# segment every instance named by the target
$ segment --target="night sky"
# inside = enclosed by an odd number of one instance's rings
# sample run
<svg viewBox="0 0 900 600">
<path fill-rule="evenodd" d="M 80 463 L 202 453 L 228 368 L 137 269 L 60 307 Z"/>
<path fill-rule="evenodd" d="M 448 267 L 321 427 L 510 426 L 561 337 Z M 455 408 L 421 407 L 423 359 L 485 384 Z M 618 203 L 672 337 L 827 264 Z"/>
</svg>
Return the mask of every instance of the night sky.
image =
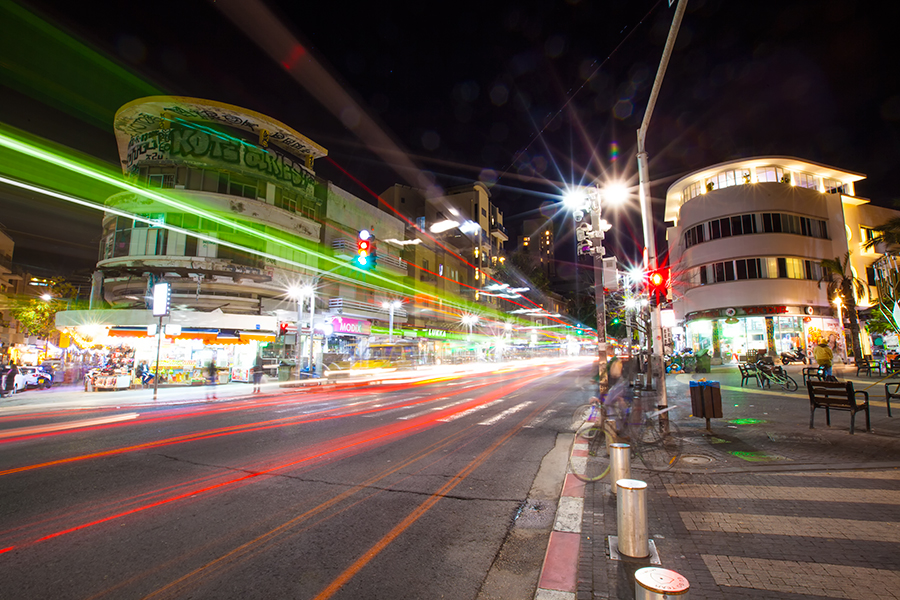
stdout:
<svg viewBox="0 0 900 600">
<path fill-rule="evenodd" d="M 503 210 L 512 238 L 525 218 L 552 214 L 566 184 L 618 178 L 633 186 L 634 206 L 612 216 L 615 228 L 606 247 L 624 260 L 635 259 L 641 236 L 634 143 L 674 11 L 665 0 L 478 2 L 270 2 L 266 6 L 304 48 L 304 57 L 317 59 L 419 171 L 385 161 L 359 138 L 358 118 L 333 102 L 320 103 L 224 14 L 229 2 L 83 2 L 36 1 L 22 4 L 165 93 L 213 99 L 271 115 L 329 149 L 329 158 L 376 193 L 395 183 L 429 182 L 443 188 L 480 179 L 493 184 L 493 200 Z M 868 175 L 856 192 L 882 206 L 892 206 L 898 195 L 889 175 L 897 161 L 900 90 L 896 66 L 897 8 L 846 0 L 794 2 L 690 1 L 649 130 L 647 145 L 657 220 L 661 217 L 667 185 L 689 171 L 735 158 L 764 154 L 791 155 Z M 38 265 L 93 266 L 101 216 L 87 212 L 71 213 L 59 227 L 59 206 L 33 201 L 0 189 L 0 221 L 17 241 L 16 261 Z M 0 77 L 0 120 L 115 163 L 117 159 L 111 119 L 118 107 L 134 98 L 106 90 L 89 99 L 99 110 L 88 117 L 32 90 L 16 89 Z M 317 174 L 374 203 L 372 196 L 329 162 L 319 160 Z M 559 261 L 572 260 L 571 239 L 560 235 Z M 247 20 L 256 28 L 265 22 L 258 14 Z"/>
</svg>

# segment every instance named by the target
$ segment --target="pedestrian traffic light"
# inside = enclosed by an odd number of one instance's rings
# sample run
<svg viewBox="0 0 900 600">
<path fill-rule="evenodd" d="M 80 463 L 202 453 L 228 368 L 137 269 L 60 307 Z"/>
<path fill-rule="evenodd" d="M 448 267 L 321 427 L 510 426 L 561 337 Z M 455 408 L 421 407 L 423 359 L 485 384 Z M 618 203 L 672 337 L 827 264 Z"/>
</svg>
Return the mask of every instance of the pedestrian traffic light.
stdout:
<svg viewBox="0 0 900 600">
<path fill-rule="evenodd" d="M 667 297 L 669 277 L 669 269 L 662 268 L 648 272 L 648 291 L 651 303 L 660 303 Z"/>
<path fill-rule="evenodd" d="M 284 337 L 286 335 L 288 327 L 288 323 L 284 322 L 280 322 L 279 325 L 279 330 L 278 334 L 280 337 Z"/>
<path fill-rule="evenodd" d="M 372 267 L 372 250 L 373 242 L 371 234 L 368 230 L 362 230 L 358 232 L 357 245 L 357 259 L 356 257 L 357 266 L 364 269 L 368 269 Z"/>
</svg>

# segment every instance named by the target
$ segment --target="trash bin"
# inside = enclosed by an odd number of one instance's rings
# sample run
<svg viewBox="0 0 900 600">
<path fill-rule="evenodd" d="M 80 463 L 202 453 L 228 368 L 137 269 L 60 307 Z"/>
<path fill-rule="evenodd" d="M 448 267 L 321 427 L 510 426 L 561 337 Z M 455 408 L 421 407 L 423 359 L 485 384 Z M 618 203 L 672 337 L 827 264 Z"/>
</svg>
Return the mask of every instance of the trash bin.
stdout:
<svg viewBox="0 0 900 600">
<path fill-rule="evenodd" d="M 721 390 L 719 381 L 692 381 L 690 384 L 690 390 L 693 416 L 706 419 L 706 423 L 707 429 L 710 429 L 710 418 L 723 418 Z"/>
<path fill-rule="evenodd" d="M 711 358 L 708 349 L 704 349 L 696 354 L 696 359 L 695 372 L 702 373 L 709 373 L 711 370 Z"/>
</svg>

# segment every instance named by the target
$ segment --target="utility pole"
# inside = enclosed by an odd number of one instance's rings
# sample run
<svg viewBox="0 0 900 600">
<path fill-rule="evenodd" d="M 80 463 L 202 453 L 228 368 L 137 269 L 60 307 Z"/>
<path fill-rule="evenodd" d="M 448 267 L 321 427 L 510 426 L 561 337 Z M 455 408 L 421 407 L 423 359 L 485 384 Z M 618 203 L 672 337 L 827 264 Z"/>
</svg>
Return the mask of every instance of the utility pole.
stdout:
<svg viewBox="0 0 900 600">
<path fill-rule="evenodd" d="M 645 148 L 646 134 L 655 105 L 687 4 L 687 0 L 678 0 L 675 12 L 658 70 L 650 95 L 641 126 L 637 133 L 637 156 L 639 180 L 639 188 L 643 229 L 645 241 L 644 260 L 645 272 L 649 272 L 658 268 L 650 193 L 648 156 Z M 663 345 L 659 301 L 652 309 L 651 335 L 653 350 L 648 371 L 648 388 L 652 383 L 652 375 L 654 368 L 658 369 L 660 397 L 659 405 L 667 406 L 667 398 L 665 380 L 665 367 L 663 357 Z"/>
</svg>

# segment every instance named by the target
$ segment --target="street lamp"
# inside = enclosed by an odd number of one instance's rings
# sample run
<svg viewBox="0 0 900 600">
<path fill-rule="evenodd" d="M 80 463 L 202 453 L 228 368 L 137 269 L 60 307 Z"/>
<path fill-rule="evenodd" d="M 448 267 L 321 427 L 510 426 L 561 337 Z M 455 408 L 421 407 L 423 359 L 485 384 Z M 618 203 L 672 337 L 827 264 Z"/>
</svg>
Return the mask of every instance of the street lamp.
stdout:
<svg viewBox="0 0 900 600">
<path fill-rule="evenodd" d="M 467 314 L 462 316 L 462 323 L 467 326 L 468 330 L 468 340 L 471 341 L 472 332 L 473 326 L 477 324 L 479 320 L 478 316 L 474 314 Z"/>
<path fill-rule="evenodd" d="M 585 245 L 579 244 L 577 254 L 589 253 L 593 260 L 597 328 L 598 336 L 599 380 L 599 393 L 605 393 L 608 388 L 608 381 L 606 369 L 607 363 L 605 295 L 603 280 L 603 257 L 605 250 L 602 245 L 605 234 L 612 226 L 601 218 L 601 200 L 614 205 L 627 199 L 627 190 L 620 184 L 611 184 L 602 189 L 595 186 L 578 187 L 567 190 L 563 195 L 563 204 L 571 211 L 576 222 L 581 221 L 586 211 L 590 211 L 591 221 L 591 228 L 585 231 Z"/>
<path fill-rule="evenodd" d="M 400 308 L 402 303 L 397 300 L 392 301 L 386 301 L 382 303 L 382 307 L 389 310 L 389 342 L 392 343 L 393 339 L 394 315 L 395 309 Z"/>
</svg>

